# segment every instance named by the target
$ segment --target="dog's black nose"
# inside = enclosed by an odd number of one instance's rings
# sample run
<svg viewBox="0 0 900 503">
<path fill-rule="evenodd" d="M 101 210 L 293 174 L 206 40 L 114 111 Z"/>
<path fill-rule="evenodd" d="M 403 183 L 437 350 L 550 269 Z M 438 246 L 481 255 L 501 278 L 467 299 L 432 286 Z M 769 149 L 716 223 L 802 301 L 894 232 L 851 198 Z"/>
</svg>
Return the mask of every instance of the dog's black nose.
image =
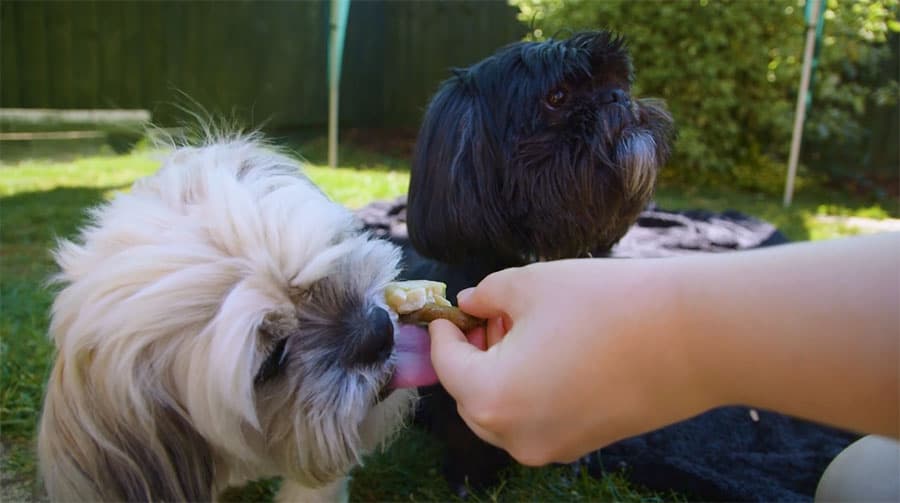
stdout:
<svg viewBox="0 0 900 503">
<path fill-rule="evenodd" d="M 362 331 L 362 335 L 356 343 L 353 354 L 353 361 L 358 364 L 374 364 L 386 360 L 393 350 L 394 340 L 394 331 L 393 324 L 388 313 L 383 308 L 375 307 L 367 314 L 367 328 Z"/>
<path fill-rule="evenodd" d="M 612 89 L 603 89 L 598 95 L 598 101 L 602 104 L 610 104 L 614 103 L 625 104 L 629 102 L 630 100 L 628 93 L 621 89 L 616 88 Z"/>
</svg>

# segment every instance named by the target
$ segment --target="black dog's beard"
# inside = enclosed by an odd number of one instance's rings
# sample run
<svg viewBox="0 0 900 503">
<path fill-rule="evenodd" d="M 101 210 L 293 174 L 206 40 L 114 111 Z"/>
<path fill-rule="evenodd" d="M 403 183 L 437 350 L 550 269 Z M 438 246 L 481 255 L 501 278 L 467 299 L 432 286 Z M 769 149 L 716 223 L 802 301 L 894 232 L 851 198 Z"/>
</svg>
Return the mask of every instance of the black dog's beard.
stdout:
<svg viewBox="0 0 900 503">
<path fill-rule="evenodd" d="M 460 289 L 474 285 L 494 270 L 529 262 L 606 253 L 625 233 L 652 196 L 658 171 L 668 158 L 673 122 L 661 102 L 630 98 L 631 68 L 622 40 L 600 31 L 575 35 L 566 41 L 516 43 L 447 80 L 431 101 L 418 136 L 408 198 L 407 219 L 410 240 L 415 250 L 406 250 L 406 279 L 436 279 L 448 284 L 448 297 L 453 299 Z M 493 483 L 497 469 L 510 459 L 504 453 L 479 441 L 458 416 L 453 399 L 440 387 L 423 390 L 419 419 L 428 423 L 436 435 L 446 441 L 445 476 L 456 489 Z"/>
<path fill-rule="evenodd" d="M 535 136 L 521 144 L 515 161 L 528 176 L 515 175 L 503 178 L 500 192 L 511 231 L 505 242 L 519 251 L 518 262 L 525 262 L 591 255 L 608 251 L 624 234 L 652 195 L 658 168 L 668 155 L 667 127 L 672 120 L 656 100 L 642 100 L 636 104 L 607 106 L 600 110 L 584 110 L 577 125 L 579 139 L 559 143 L 558 132 L 551 131 Z"/>
</svg>

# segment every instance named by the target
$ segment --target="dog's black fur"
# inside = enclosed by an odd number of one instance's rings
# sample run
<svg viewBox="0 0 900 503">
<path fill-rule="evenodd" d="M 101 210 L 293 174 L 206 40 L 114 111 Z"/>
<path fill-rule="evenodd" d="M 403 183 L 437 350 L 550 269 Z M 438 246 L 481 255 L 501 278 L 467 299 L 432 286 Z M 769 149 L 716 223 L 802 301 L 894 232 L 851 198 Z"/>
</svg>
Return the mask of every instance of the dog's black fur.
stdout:
<svg viewBox="0 0 900 503">
<path fill-rule="evenodd" d="M 467 69 L 458 70 L 442 85 L 429 106 L 418 136 L 408 196 L 407 221 L 412 250 L 407 247 L 405 278 L 430 278 L 446 282 L 450 298 L 493 271 L 534 261 L 605 254 L 622 237 L 652 196 L 658 169 L 667 161 L 672 137 L 672 120 L 659 101 L 631 99 L 632 67 L 623 40 L 605 31 L 578 33 L 566 40 L 515 43 Z M 458 492 L 494 483 L 498 469 L 511 461 L 507 454 L 475 438 L 458 415 L 454 401 L 440 386 L 420 390 L 423 397 L 418 417 L 446 444 L 445 477 Z"/>
</svg>

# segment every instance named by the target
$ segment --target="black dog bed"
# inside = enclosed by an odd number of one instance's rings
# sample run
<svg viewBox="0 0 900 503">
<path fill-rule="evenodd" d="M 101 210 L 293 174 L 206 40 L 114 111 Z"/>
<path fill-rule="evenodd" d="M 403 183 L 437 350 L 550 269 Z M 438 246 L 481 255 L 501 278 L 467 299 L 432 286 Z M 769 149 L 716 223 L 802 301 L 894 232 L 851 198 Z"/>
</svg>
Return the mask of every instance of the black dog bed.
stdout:
<svg viewBox="0 0 900 503">
<path fill-rule="evenodd" d="M 713 410 L 677 424 L 613 444 L 592 455 L 587 467 L 593 475 L 622 470 L 631 481 L 654 490 L 679 492 L 693 499 L 708 501 L 808 501 L 812 499 L 818 480 L 830 461 L 859 435 L 830 428 L 778 414 L 741 407 L 727 407 Z M 743 250 L 786 243 L 788 239 L 770 224 L 737 212 L 667 211 L 652 206 L 647 208 L 609 255 L 617 258 L 662 257 Z M 374 235 L 393 241 L 410 253 L 405 221 L 405 197 L 394 201 L 377 201 L 359 210 L 357 214 Z"/>
</svg>

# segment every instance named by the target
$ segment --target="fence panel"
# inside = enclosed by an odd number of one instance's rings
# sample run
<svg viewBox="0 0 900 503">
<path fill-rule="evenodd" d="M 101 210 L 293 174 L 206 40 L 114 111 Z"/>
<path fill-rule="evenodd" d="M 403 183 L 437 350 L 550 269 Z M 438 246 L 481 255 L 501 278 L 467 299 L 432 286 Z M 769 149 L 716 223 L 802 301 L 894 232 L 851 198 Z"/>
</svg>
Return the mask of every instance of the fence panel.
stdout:
<svg viewBox="0 0 900 503">
<path fill-rule="evenodd" d="M 167 123 L 184 116 L 175 105 L 191 106 L 193 100 L 214 114 L 232 115 L 255 124 L 267 121 L 270 127 L 318 127 L 327 122 L 327 74 L 328 0 L 287 2 L 242 0 L 222 2 L 106 1 L 53 2 L 2 0 L 2 89 L 0 106 L 55 108 L 147 108 L 158 122 Z M 341 123 L 369 127 L 415 126 L 428 99 L 451 66 L 469 64 L 524 34 L 513 9 L 501 1 L 436 2 L 375 0 L 352 2 L 343 67 Z"/>
</svg>

